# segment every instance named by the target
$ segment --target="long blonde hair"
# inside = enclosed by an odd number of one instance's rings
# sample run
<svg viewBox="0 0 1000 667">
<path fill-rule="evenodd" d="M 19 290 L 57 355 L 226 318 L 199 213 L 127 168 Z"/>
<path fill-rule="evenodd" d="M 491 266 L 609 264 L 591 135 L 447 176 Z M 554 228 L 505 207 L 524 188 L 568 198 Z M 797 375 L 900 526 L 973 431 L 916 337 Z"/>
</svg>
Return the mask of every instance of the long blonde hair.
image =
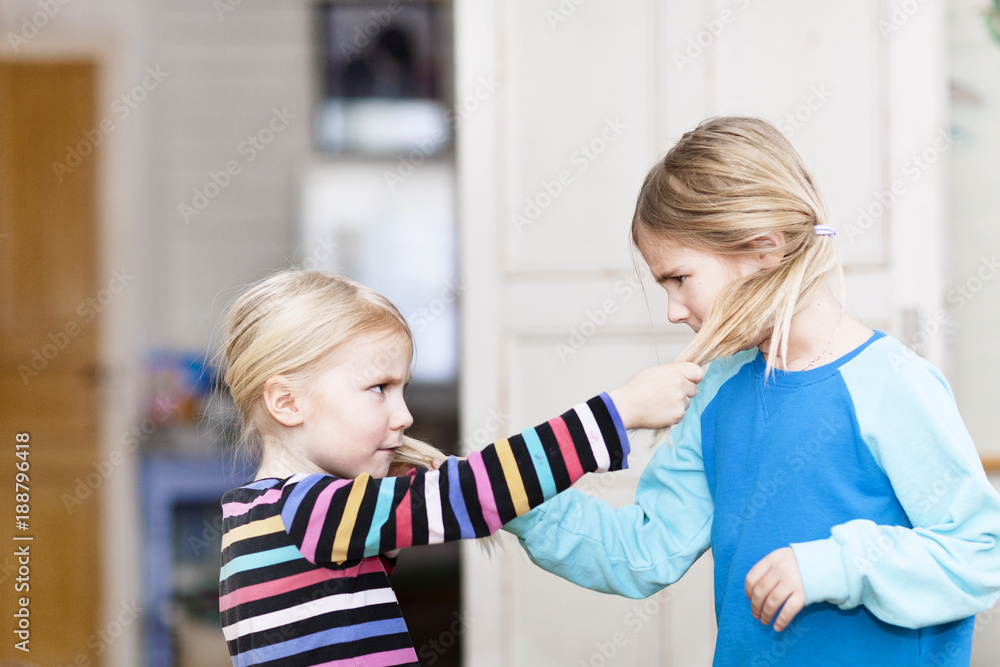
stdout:
<svg viewBox="0 0 1000 667">
<path fill-rule="evenodd" d="M 678 359 L 702 364 L 756 345 L 769 333 L 767 373 L 771 373 L 777 360 L 786 358 L 791 317 L 822 289 L 831 273 L 835 273 L 842 284 L 842 270 L 832 239 L 816 235 L 815 225 L 827 225 L 828 213 L 823 199 L 801 156 L 779 130 L 763 119 L 743 117 L 715 117 L 702 122 L 696 129 L 685 134 L 649 172 L 639 193 L 631 228 L 632 242 L 638 247 L 643 237 L 663 237 L 682 247 L 728 256 L 762 252 L 758 242 L 762 237 L 780 233 L 785 244 L 773 250 L 782 256 L 778 265 L 737 280 L 719 293 L 702 323 L 700 330 Z"/>
<path fill-rule="evenodd" d="M 388 299 L 365 285 L 324 271 L 289 269 L 274 274 L 245 290 L 231 306 L 225 320 L 222 350 L 226 363 L 225 380 L 241 419 L 241 436 L 239 445 L 251 459 L 259 461 L 263 452 L 263 433 L 273 427 L 262 398 L 267 379 L 280 375 L 299 385 L 304 384 L 319 367 L 346 344 L 364 335 L 397 333 L 403 335 L 412 350 L 412 334 L 403 316 Z M 430 467 L 435 460 L 445 460 L 447 456 L 432 446 L 404 435 L 402 446 L 396 450 L 392 465 Z"/>
</svg>

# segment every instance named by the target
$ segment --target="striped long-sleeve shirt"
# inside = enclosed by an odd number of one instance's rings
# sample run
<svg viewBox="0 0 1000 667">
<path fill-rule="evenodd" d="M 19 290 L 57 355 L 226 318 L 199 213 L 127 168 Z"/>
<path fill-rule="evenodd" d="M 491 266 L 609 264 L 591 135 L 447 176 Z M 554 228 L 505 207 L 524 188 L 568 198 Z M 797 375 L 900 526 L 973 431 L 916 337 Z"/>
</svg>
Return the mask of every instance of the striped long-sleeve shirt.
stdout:
<svg viewBox="0 0 1000 667">
<path fill-rule="evenodd" d="M 220 578 L 220 607 L 223 629 L 234 665 L 327 666 L 381 666 L 417 664 L 417 657 L 388 578 L 392 565 L 381 553 L 404 547 L 485 536 L 569 486 L 585 473 L 627 468 L 628 440 L 617 409 L 605 393 L 547 422 L 470 454 L 465 461 L 451 457 L 436 471 L 419 468 L 402 477 L 343 479 L 323 474 L 297 474 L 285 479 L 261 479 L 225 493 L 223 500 L 224 532 Z"/>
</svg>

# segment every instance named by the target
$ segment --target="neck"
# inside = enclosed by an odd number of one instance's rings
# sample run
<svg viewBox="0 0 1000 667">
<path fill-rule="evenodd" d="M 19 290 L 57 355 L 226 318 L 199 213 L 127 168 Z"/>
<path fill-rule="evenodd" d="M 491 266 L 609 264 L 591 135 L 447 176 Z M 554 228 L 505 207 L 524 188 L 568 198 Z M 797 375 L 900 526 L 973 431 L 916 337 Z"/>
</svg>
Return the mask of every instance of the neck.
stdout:
<svg viewBox="0 0 1000 667">
<path fill-rule="evenodd" d="M 283 479 L 298 473 L 323 472 L 314 465 L 297 454 L 295 449 L 287 446 L 287 443 L 278 438 L 264 436 L 263 441 L 263 450 L 261 462 L 255 477 L 255 481 L 265 478 L 276 478 Z"/>
<path fill-rule="evenodd" d="M 842 331 L 841 324 L 845 317 L 842 306 L 827 286 L 809 303 L 795 314 L 791 321 L 785 356 L 779 356 L 775 362 L 775 367 L 784 370 L 803 370 L 821 365 L 837 358 L 840 354 L 830 357 L 838 350 L 837 341 Z M 758 346 L 767 359 L 771 340 L 770 333 Z"/>
</svg>

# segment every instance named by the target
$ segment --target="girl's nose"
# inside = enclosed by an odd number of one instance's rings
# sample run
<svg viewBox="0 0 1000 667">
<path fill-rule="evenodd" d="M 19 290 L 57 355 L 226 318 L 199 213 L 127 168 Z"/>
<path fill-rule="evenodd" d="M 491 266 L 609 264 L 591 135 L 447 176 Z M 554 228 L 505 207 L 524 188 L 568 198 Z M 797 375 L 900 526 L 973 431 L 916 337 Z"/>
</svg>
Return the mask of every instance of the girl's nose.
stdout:
<svg viewBox="0 0 1000 667">
<path fill-rule="evenodd" d="M 413 424 L 413 418 L 404 401 L 401 400 L 399 406 L 393 413 L 392 428 L 397 429 L 407 429 Z"/>
<path fill-rule="evenodd" d="M 668 299 L 667 319 L 674 324 L 684 323 L 690 315 L 690 311 L 676 299 Z"/>
</svg>

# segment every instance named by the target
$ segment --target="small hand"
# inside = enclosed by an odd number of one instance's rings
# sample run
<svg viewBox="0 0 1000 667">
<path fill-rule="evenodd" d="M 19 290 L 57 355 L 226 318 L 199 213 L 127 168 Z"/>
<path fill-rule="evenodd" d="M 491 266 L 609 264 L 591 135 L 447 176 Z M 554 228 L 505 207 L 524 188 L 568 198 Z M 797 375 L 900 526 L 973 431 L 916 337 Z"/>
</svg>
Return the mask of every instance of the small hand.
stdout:
<svg viewBox="0 0 1000 667">
<path fill-rule="evenodd" d="M 609 393 L 616 406 L 626 429 L 642 428 L 657 429 L 671 426 L 679 422 L 697 391 L 697 386 L 704 374 L 702 368 L 690 362 L 677 362 L 647 368 L 639 372 L 623 386 Z"/>
<path fill-rule="evenodd" d="M 781 611 L 774 623 L 774 631 L 779 632 L 785 629 L 803 608 L 805 603 L 805 592 L 796 558 L 790 546 L 772 552 L 757 563 L 749 572 L 745 581 L 745 592 L 751 603 L 753 617 L 759 619 L 764 624 L 770 624 L 779 607 Z"/>
<path fill-rule="evenodd" d="M 407 476 L 416 466 L 413 464 L 406 462 L 392 462 L 386 475 L 388 477 L 400 477 Z"/>
</svg>

